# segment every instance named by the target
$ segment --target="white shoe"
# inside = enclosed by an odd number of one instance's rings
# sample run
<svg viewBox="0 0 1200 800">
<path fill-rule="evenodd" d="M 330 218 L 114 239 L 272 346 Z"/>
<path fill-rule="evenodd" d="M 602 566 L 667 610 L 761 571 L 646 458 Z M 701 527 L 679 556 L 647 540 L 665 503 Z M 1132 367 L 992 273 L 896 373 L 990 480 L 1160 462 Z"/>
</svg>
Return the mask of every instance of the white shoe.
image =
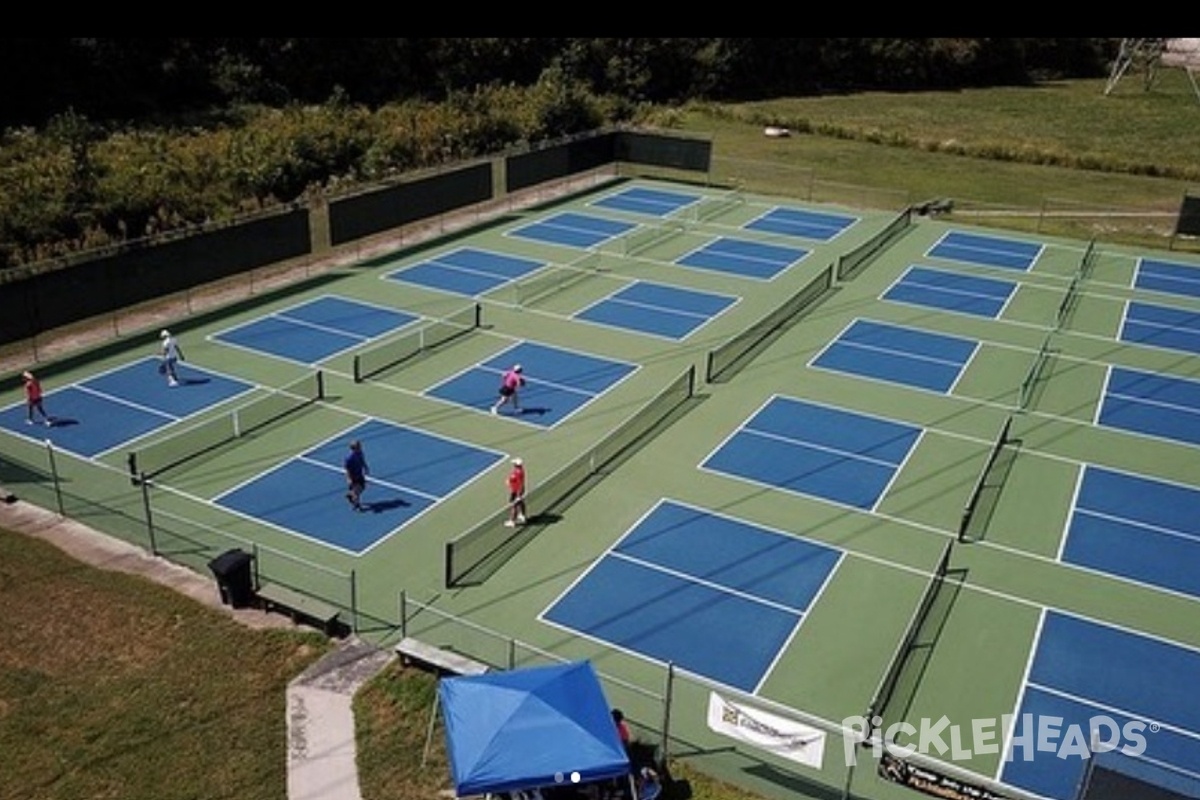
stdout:
<svg viewBox="0 0 1200 800">
<path fill-rule="evenodd" d="M 170 379 L 168 382 L 168 386 L 170 387 L 174 387 L 178 386 L 178 381 L 174 379 Z"/>
<path fill-rule="evenodd" d="M 50 419 L 43 420 L 46 427 L 50 427 L 53 425 L 53 421 Z"/>
<path fill-rule="evenodd" d="M 505 520 L 504 525 L 506 527 L 515 527 L 515 522 L 511 519 L 507 519 L 509 520 Z"/>
<path fill-rule="evenodd" d="M 526 516 L 522 514 L 517 516 L 516 523 L 522 525 L 526 523 Z"/>
<path fill-rule="evenodd" d="M 30 418 L 26 420 L 26 421 L 28 425 L 32 425 L 34 424 L 34 420 L 31 418 Z"/>
<path fill-rule="evenodd" d="M 498 415 L 498 409 L 495 407 L 491 407 L 490 410 L 491 415 Z"/>
</svg>

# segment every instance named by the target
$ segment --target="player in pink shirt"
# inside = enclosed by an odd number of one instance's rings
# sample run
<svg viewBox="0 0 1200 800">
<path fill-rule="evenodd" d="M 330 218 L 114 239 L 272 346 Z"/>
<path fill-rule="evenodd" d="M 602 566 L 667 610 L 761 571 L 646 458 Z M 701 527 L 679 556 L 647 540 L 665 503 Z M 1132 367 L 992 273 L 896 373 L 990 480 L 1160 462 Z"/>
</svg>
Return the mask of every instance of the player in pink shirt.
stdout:
<svg viewBox="0 0 1200 800">
<path fill-rule="evenodd" d="M 490 410 L 493 415 L 498 414 L 501 407 L 508 402 L 512 403 L 514 410 L 520 411 L 519 390 L 526 384 L 523 375 L 523 368 L 521 364 L 517 364 L 504 373 L 499 390 L 499 397 Z"/>
</svg>

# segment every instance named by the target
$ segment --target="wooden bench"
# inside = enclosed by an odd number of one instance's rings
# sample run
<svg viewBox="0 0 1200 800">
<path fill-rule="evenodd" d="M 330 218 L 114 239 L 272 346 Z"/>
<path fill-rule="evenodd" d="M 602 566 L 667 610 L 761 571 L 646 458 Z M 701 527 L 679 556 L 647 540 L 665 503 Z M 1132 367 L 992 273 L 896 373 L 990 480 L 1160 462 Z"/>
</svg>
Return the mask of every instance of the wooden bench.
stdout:
<svg viewBox="0 0 1200 800">
<path fill-rule="evenodd" d="M 455 652 L 431 645 L 411 637 L 405 637 L 394 648 L 405 664 L 418 664 L 436 669 L 440 672 L 458 675 L 478 675 L 489 671 L 488 666 Z"/>
<path fill-rule="evenodd" d="M 935 198 L 918 204 L 912 208 L 918 215 L 925 216 L 935 216 L 952 212 L 954 205 L 954 201 L 950 198 Z"/>
<path fill-rule="evenodd" d="M 257 594 L 265 611 L 277 610 L 284 612 L 296 622 L 308 622 L 313 623 L 326 634 L 332 636 L 342 634 L 344 626 L 339 621 L 340 609 L 319 599 L 281 584 L 267 583 L 259 587 Z"/>
</svg>

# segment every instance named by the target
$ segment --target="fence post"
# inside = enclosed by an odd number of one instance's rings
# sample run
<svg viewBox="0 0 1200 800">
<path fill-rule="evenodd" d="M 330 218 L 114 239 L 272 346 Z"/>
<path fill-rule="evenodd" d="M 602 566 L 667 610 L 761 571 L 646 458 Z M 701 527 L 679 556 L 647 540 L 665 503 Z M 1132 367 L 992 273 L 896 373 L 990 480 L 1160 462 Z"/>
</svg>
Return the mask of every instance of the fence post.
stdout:
<svg viewBox="0 0 1200 800">
<path fill-rule="evenodd" d="M 401 638 L 407 638 L 407 603 L 405 590 L 401 590 L 399 596 L 399 618 L 400 634 Z"/>
<path fill-rule="evenodd" d="M 662 730 L 662 737 L 660 743 L 660 759 L 662 763 L 666 763 L 669 756 L 670 724 L 673 686 L 675 669 L 673 662 L 668 662 L 664 687 L 664 696 Z"/>
</svg>

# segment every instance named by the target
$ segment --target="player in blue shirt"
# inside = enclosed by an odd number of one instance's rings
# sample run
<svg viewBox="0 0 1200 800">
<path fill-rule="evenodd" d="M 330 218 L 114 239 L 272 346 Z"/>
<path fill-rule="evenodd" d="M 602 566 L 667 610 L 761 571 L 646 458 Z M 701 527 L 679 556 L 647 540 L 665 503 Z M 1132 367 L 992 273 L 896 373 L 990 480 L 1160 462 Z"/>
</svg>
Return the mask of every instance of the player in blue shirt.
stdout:
<svg viewBox="0 0 1200 800">
<path fill-rule="evenodd" d="M 355 511 L 364 511 L 365 509 L 361 502 L 361 496 L 366 487 L 366 475 L 370 472 L 360 441 L 354 440 L 349 444 L 350 450 L 344 460 L 344 465 L 348 486 L 346 497 Z"/>
</svg>

